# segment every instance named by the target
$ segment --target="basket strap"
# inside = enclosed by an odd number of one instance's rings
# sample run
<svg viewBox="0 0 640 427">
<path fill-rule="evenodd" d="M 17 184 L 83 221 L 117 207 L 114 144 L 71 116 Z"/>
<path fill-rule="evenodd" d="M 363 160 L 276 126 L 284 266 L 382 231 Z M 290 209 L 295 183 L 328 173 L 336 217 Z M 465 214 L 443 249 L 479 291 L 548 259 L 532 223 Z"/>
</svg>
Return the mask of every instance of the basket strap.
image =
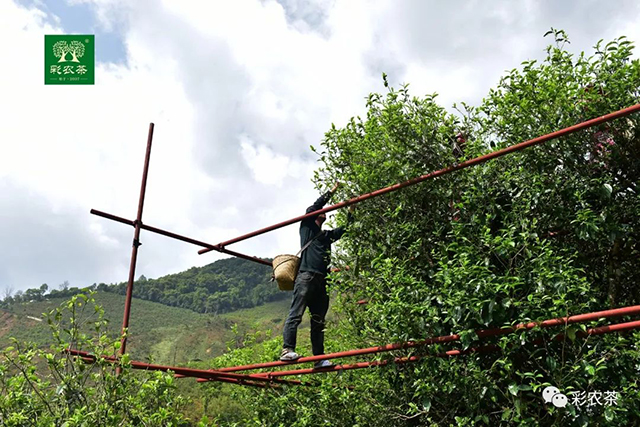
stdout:
<svg viewBox="0 0 640 427">
<path fill-rule="evenodd" d="M 289 258 L 285 260 L 277 264 L 278 265 L 273 266 L 273 267 L 274 272 L 277 268 L 278 267 L 283 264 L 292 260 L 292 258 Z"/>
<path fill-rule="evenodd" d="M 296 255 L 296 257 L 299 257 L 301 253 L 309 247 L 313 241 L 323 233 L 322 229 L 321 231 L 317 233 L 314 237 L 301 248 Z"/>
<path fill-rule="evenodd" d="M 299 257 L 299 256 L 303 251 L 309 247 L 314 240 L 322 234 L 322 229 L 321 231 L 317 233 L 314 237 L 301 248 L 295 256 L 295 257 Z M 288 259 L 281 262 L 274 266 L 273 265 L 273 270 L 275 271 L 277 267 L 291 260 L 292 259 Z"/>
</svg>

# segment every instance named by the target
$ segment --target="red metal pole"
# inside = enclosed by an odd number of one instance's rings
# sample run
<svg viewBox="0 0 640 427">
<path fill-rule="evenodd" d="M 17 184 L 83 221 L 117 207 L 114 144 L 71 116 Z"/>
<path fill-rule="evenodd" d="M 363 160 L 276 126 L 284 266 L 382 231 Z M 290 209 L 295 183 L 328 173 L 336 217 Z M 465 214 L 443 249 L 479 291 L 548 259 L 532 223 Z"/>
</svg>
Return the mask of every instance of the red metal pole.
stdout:
<svg viewBox="0 0 640 427">
<path fill-rule="evenodd" d="M 420 356 L 400 357 L 389 360 L 362 362 L 345 365 L 338 365 L 331 368 L 311 369 L 302 369 L 286 371 L 281 371 L 266 373 L 259 373 L 250 376 L 253 377 L 257 375 L 269 378 L 302 374 L 307 374 L 328 372 L 346 370 L 360 369 L 364 368 L 384 366 L 390 363 L 400 364 L 419 361 L 426 357 L 430 357 L 431 355 Z M 447 357 L 463 355 L 476 352 L 491 352 L 500 350 L 500 347 L 493 345 L 486 345 L 488 346 L 475 347 L 464 350 L 452 350 L 433 355 L 433 357 Z"/>
<path fill-rule="evenodd" d="M 264 383 L 252 382 L 230 378 L 220 377 L 203 379 L 195 377 L 199 381 L 211 381 L 224 382 L 241 385 L 246 385 L 264 388 L 271 387 L 271 385 Z M 87 364 L 91 364 L 95 363 L 96 359 L 95 357 L 77 356 L 84 362 Z M 177 378 L 195 378 L 180 374 L 175 374 L 174 377 Z M 300 383 L 300 381 L 285 380 L 289 383 L 293 384 Z M 280 382 L 280 380 L 275 382 Z"/>
<path fill-rule="evenodd" d="M 268 384 L 238 380 L 230 378 L 222 378 L 210 379 L 196 378 L 197 382 L 209 382 L 213 381 L 230 383 L 233 384 L 249 386 L 261 388 L 270 388 L 275 387 Z"/>
<path fill-rule="evenodd" d="M 219 381 L 245 385 L 262 385 L 246 383 L 254 381 L 271 382 L 293 385 L 312 385 L 301 381 L 282 380 L 277 377 L 332 372 L 382 366 L 392 363 L 400 364 L 418 361 L 431 355 L 419 356 L 401 357 L 390 360 L 375 361 L 333 366 L 329 368 L 311 369 L 305 369 L 260 373 L 248 375 L 244 374 L 226 374 L 221 370 L 202 370 L 149 364 L 141 362 L 131 362 L 132 368 L 151 370 L 172 371 L 181 376 L 198 378 L 198 381 Z M 631 330 L 640 328 L 640 320 L 603 326 L 577 332 L 577 336 L 584 337 Z M 501 351 L 500 347 L 492 344 L 485 346 L 475 347 L 464 350 L 452 350 L 433 355 L 435 357 L 446 357 L 457 356 L 477 352 L 486 352 Z M 96 356 L 83 351 L 67 349 L 70 354 L 80 357 L 87 363 L 95 362 Z M 114 363 L 117 359 L 111 356 L 103 356 L 104 360 Z M 587 315 L 574 316 L 581 321 L 594 320 L 590 318 L 583 318 Z M 559 334 L 553 339 L 558 341 L 564 339 L 564 334 Z M 539 344 L 543 341 L 539 339 L 532 343 Z"/>
<path fill-rule="evenodd" d="M 205 379 L 201 378 L 196 378 L 196 382 L 212 382 L 210 381 L 222 382 L 240 385 L 256 387 L 261 388 L 277 388 L 278 386 L 265 383 L 251 382 L 250 381 L 238 380 L 230 378 L 224 378 L 219 378 L 213 379 L 209 378 Z"/>
<path fill-rule="evenodd" d="M 622 323 L 602 326 L 588 329 L 585 331 L 580 330 L 576 332 L 576 336 L 583 338 L 590 336 L 596 336 L 614 332 L 621 332 L 640 328 L 640 321 L 633 321 Z M 501 351 L 500 347 L 494 345 L 485 346 L 476 348 L 471 348 L 467 350 L 453 350 L 443 353 L 435 355 L 437 357 L 447 357 L 481 351 L 485 352 L 488 351 Z M 558 341 L 565 340 L 566 334 L 562 333 L 555 336 L 553 340 Z M 537 346 L 541 344 L 545 341 L 541 338 L 531 342 Z"/>
<path fill-rule="evenodd" d="M 293 362 L 284 362 L 278 361 L 224 368 L 219 369 L 220 372 L 231 372 L 267 368 L 301 363 L 312 362 L 320 360 L 362 355 L 412 348 L 434 344 L 452 342 L 460 340 L 460 334 L 453 334 L 454 335 L 441 336 L 420 341 L 389 344 L 381 346 L 359 349 L 308 357 L 303 357 Z M 512 327 L 502 328 L 497 328 L 475 331 L 480 338 L 509 334 L 522 329 L 529 330 L 538 326 L 542 328 L 569 324 L 578 323 L 606 318 L 640 314 L 640 305 L 583 314 L 567 317 L 545 320 L 541 322 L 531 322 L 518 324 Z"/>
<path fill-rule="evenodd" d="M 139 369 L 161 371 L 167 372 L 168 371 L 172 371 L 178 374 L 199 378 L 207 378 L 215 380 L 219 378 L 229 378 L 239 380 L 250 380 L 266 382 L 272 382 L 263 378 L 244 374 L 221 373 L 218 371 L 187 368 L 170 366 L 158 365 L 135 361 L 131 361 L 132 368 Z M 295 385 L 300 385 L 300 382 L 292 382 L 284 380 L 285 381 L 276 381 L 274 382 Z"/>
<path fill-rule="evenodd" d="M 298 381 L 276 380 L 266 379 L 262 377 L 255 377 L 246 374 L 224 373 L 214 370 L 206 370 L 180 367 L 151 364 L 135 361 L 130 362 L 132 368 L 139 369 L 161 371 L 171 371 L 179 375 L 198 378 L 206 378 L 216 380 L 220 378 L 266 382 L 273 382 L 294 385 L 307 385 Z M 95 361 L 97 357 L 87 352 L 73 349 L 68 349 L 65 351 L 72 355 L 80 357 L 85 361 Z M 118 358 L 111 356 L 101 356 L 101 358 L 110 363 L 116 363 Z"/>
<path fill-rule="evenodd" d="M 139 242 L 146 187 L 153 134 L 154 124 L 150 122 L 148 136 L 142 180 L 139 198 L 139 202 L 136 220 L 134 224 L 135 229 L 132 250 L 128 282 L 122 326 L 122 332 L 123 336 L 121 341 L 120 356 L 126 353 L 126 336 L 124 335 L 129 326 L 130 310 L 137 257 Z"/>
<path fill-rule="evenodd" d="M 216 247 L 220 248 L 298 222 L 304 219 L 312 217 L 344 207 L 406 187 L 462 169 L 480 164 L 489 160 L 517 151 L 560 137 L 565 136 L 590 127 L 640 111 L 640 103 L 632 106 L 567 128 L 501 149 L 431 173 L 397 184 L 359 196 L 343 202 L 267 227 L 246 234 L 220 243 Z M 198 254 L 203 254 L 213 249 L 208 248 L 199 250 Z"/>
<path fill-rule="evenodd" d="M 392 363 L 399 364 L 418 361 L 425 357 L 430 357 L 429 356 L 416 356 L 397 358 L 390 360 L 363 362 L 345 365 L 339 365 L 328 368 L 314 369 L 303 369 L 262 373 L 252 375 L 249 377 L 253 378 L 261 376 L 267 378 L 275 378 L 285 376 L 310 374 L 331 372 L 347 370 L 360 369 L 371 367 L 383 366 Z M 635 321 L 618 324 L 610 325 L 589 329 L 581 334 L 576 334 L 582 337 L 596 335 L 600 335 L 608 333 L 625 331 L 640 328 L 640 321 Z M 501 351 L 500 347 L 493 345 L 489 345 L 463 350 L 452 350 L 442 353 L 434 355 L 436 357 L 446 357 L 462 355 L 475 352 L 486 352 Z M 562 340 L 565 336 L 562 334 L 555 337 L 555 340 Z"/>
<path fill-rule="evenodd" d="M 619 332 L 631 330 L 640 328 L 640 321 L 631 321 L 633 322 L 628 322 L 603 326 L 589 329 L 585 332 L 586 331 L 578 331 L 575 335 L 582 337 L 591 336 L 595 336 L 613 332 Z"/>
<path fill-rule="evenodd" d="M 207 248 L 210 248 L 219 252 L 231 255 L 271 267 L 273 265 L 266 260 L 244 254 L 226 249 L 218 248 L 214 245 L 193 239 L 141 223 L 139 223 L 141 229 L 142 229 L 182 241 Z M 99 216 L 118 222 L 129 225 L 135 226 L 135 222 L 121 217 L 93 209 L 89 213 Z"/>
</svg>

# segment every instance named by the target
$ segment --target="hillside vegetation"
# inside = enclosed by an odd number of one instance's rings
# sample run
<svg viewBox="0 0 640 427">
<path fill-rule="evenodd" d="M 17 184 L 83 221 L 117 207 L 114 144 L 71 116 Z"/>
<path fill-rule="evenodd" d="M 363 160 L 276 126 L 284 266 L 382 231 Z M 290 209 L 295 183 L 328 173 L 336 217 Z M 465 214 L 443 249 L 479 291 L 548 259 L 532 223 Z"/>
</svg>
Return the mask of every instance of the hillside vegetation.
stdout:
<svg viewBox="0 0 640 427">
<path fill-rule="evenodd" d="M 127 343 L 128 359 L 167 365 L 206 368 L 211 364 L 211 359 L 229 350 L 239 350 L 281 335 L 284 322 L 290 303 L 288 298 L 219 315 L 196 313 L 192 311 L 134 298 L 132 304 L 130 331 Z M 28 385 L 21 382 L 21 375 L 6 376 L 16 370 L 16 365 L 8 360 L 24 362 L 21 367 L 37 366 L 38 377 L 64 381 L 55 374 L 47 373 L 49 369 L 46 355 L 53 349 L 66 348 L 73 340 L 59 341 L 51 330 L 59 332 L 69 326 L 53 327 L 46 322 L 55 312 L 68 312 L 69 297 L 49 297 L 40 301 L 16 302 L 0 310 L 0 348 L 4 349 L 4 359 L 0 356 L 0 386 L 6 380 L 5 391 L 20 383 L 21 391 L 10 400 L 0 400 L 0 421 L 14 419 L 8 425 L 23 426 L 29 412 L 44 410 L 33 407 L 42 404 Z M 247 411 L 230 397 L 230 389 L 224 387 L 212 389 L 187 378 L 174 381 L 167 376 L 136 372 L 127 372 L 127 380 L 119 387 L 115 381 L 113 367 L 101 366 L 95 372 L 106 373 L 100 377 L 106 382 L 99 387 L 113 387 L 124 393 L 144 384 L 187 399 L 177 398 L 169 401 L 157 400 L 174 406 L 170 415 L 185 425 L 194 425 L 189 420 L 198 420 L 207 414 L 212 418 L 236 420 L 240 414 L 247 416 Z M 100 308 L 100 313 L 91 313 L 92 307 L 83 323 L 88 336 L 95 336 L 96 331 L 86 328 L 100 318 L 100 332 L 109 342 L 118 343 L 125 297 L 117 294 L 97 291 L 92 295 L 90 303 Z M 308 333 L 309 319 L 305 318 L 300 328 L 300 345 L 309 347 Z M 116 354 L 115 348 L 103 346 L 89 346 L 88 350 L 98 354 Z M 72 297 L 79 309 L 84 302 L 77 289 Z M 280 349 L 275 349 L 270 353 L 262 356 L 269 360 L 276 360 Z M 26 358 L 15 357 L 16 347 L 30 356 Z M 56 363 L 72 363 L 72 361 L 60 358 L 62 353 L 58 353 Z M 46 384 L 36 381 L 34 387 L 47 389 Z M 21 403 L 23 398 L 31 399 L 32 405 Z M 25 406 L 24 412 L 16 410 L 21 405 Z M 334 319 L 334 314 L 330 311 L 327 318 Z M 81 420 L 92 419 L 83 414 Z M 95 405 L 106 405 L 98 400 Z M 116 404 L 113 410 L 122 410 Z M 150 425 L 167 425 L 162 422 Z M 83 378 L 75 378 L 79 384 Z M 291 293 L 283 293 L 290 298 Z M 104 425 L 112 425 L 103 420 Z M 77 341 L 72 346 L 77 347 Z"/>
<path fill-rule="evenodd" d="M 169 275 L 156 279 L 145 279 L 136 281 L 134 288 L 134 296 L 143 299 L 160 303 L 171 306 L 186 308 L 201 313 L 223 313 L 256 306 L 283 298 L 287 294 L 278 290 L 274 283 L 270 281 L 271 275 L 271 269 L 264 265 L 237 258 L 230 258 L 217 261 L 204 267 L 194 267 L 181 273 Z M 115 286 L 106 287 L 102 290 L 126 294 L 126 282 Z"/>
<path fill-rule="evenodd" d="M 221 314 L 244 308 L 252 307 L 286 298 L 287 294 L 278 290 L 277 286 L 271 280 L 271 269 L 263 265 L 237 258 L 221 259 L 204 267 L 193 267 L 183 272 L 167 275 L 154 280 L 142 276 L 134 282 L 134 297 L 174 307 L 184 308 L 200 313 Z M 14 295 L 5 296 L 0 306 L 8 307 L 15 303 L 41 301 L 46 298 L 67 298 L 83 291 L 84 287 L 70 287 L 66 284 L 59 289 L 50 289 L 46 283 L 38 287 L 18 292 Z M 100 283 L 85 287 L 89 289 L 126 295 L 127 283 L 122 282 L 117 284 Z"/>
</svg>

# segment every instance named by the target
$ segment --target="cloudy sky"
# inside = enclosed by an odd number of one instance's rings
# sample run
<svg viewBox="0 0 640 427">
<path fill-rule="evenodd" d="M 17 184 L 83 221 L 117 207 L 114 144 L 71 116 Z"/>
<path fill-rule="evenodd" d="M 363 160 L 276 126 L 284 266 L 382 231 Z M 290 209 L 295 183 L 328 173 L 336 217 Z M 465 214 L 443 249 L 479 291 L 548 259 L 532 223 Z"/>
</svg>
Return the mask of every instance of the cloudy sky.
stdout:
<svg viewBox="0 0 640 427">
<path fill-rule="evenodd" d="M 15 291 L 47 283 L 51 289 L 66 280 L 73 286 L 126 281 L 134 228 L 88 214 L 92 208 L 135 220 L 149 122 L 156 124 L 143 222 L 213 244 L 300 214 L 317 197 L 310 179 L 318 161 L 308 145 L 317 145 L 332 122 L 342 127 L 350 117 L 363 114 L 366 94 L 384 91 L 380 74 L 386 71 L 392 84 L 409 83 L 413 95 L 438 92 L 440 103 L 448 108 L 459 100 L 476 105 L 507 69 L 514 68 L 524 60 L 541 58 L 550 39 L 541 37 L 551 27 L 567 30 L 573 52 L 588 51 L 600 39 L 608 40 L 621 35 L 640 42 L 640 8 L 636 1 L 484 1 L 245 0 L 223 1 L 175 0 L 0 0 L 0 207 L 0 290 L 10 287 Z M 96 80 L 93 86 L 43 85 L 44 34 L 96 34 Z M 143 231 L 136 276 L 158 277 L 215 261 L 221 254 L 197 255 L 197 247 Z M 291 226 L 229 247 L 241 252 L 266 257 L 298 250 L 297 226 Z"/>
</svg>

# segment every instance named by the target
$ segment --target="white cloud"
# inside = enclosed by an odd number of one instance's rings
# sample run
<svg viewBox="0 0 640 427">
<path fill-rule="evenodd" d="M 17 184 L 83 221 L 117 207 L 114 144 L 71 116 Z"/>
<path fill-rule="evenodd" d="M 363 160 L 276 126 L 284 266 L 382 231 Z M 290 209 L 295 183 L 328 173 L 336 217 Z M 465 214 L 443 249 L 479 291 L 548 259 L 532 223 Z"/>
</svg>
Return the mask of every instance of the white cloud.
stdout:
<svg viewBox="0 0 640 427">
<path fill-rule="evenodd" d="M 256 147 L 246 136 L 242 136 L 241 140 L 242 156 L 251 169 L 255 180 L 260 183 L 269 185 L 270 184 L 281 186 L 283 181 L 290 173 L 289 169 L 291 164 L 290 159 L 285 156 L 276 154 L 267 147 L 263 146 Z"/>
</svg>

